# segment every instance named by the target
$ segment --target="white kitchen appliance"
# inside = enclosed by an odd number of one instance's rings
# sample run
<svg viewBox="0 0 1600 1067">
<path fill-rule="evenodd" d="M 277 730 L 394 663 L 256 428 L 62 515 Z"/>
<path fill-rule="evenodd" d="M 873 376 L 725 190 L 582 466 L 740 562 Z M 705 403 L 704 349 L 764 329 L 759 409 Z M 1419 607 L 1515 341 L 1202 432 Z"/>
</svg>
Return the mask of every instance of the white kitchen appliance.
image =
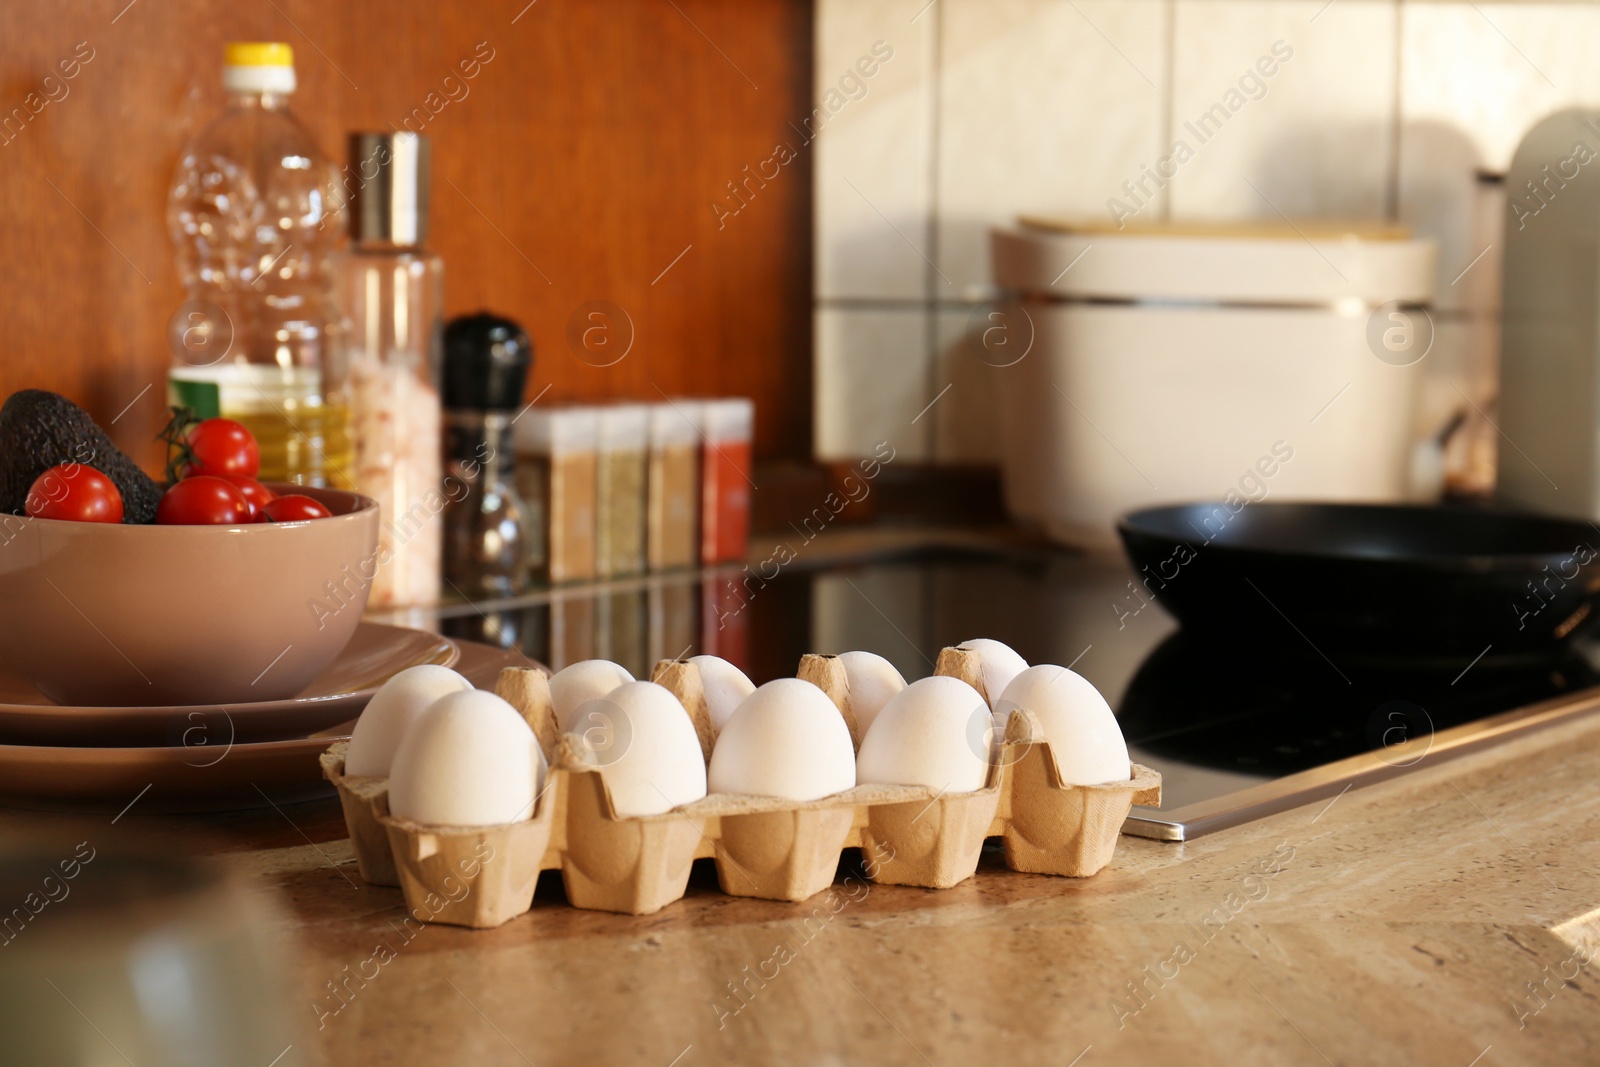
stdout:
<svg viewBox="0 0 1600 1067">
<path fill-rule="evenodd" d="M 1600 518 L 1600 112 L 1569 109 L 1546 118 L 1528 132 L 1515 154 L 1506 178 L 1499 424 L 1503 439 L 1499 450 L 1497 497 L 1508 506 L 1591 519 Z"/>
<path fill-rule="evenodd" d="M 1425 307 L 1432 297 L 1437 248 L 1397 227 L 1319 223 L 1129 226 L 1028 220 L 992 234 L 996 282 L 1012 298 L 996 308 L 978 336 L 982 352 L 1001 376 L 1004 491 L 1010 512 L 1069 544 L 1113 545 L 1115 519 L 1126 511 L 1164 501 L 1285 499 L 1396 501 L 1409 495 L 1413 402 L 1422 362 L 1432 345 L 1432 322 Z"/>
</svg>

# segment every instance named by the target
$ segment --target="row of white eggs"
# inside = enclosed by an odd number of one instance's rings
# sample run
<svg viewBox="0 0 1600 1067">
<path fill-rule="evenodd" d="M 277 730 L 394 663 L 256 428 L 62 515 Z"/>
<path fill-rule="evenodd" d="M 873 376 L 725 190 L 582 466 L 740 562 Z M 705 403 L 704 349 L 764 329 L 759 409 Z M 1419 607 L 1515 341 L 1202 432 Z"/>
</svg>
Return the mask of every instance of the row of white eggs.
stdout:
<svg viewBox="0 0 1600 1067">
<path fill-rule="evenodd" d="M 1090 682 L 1062 666 L 1028 664 L 1004 643 L 985 639 L 958 646 L 978 654 L 984 689 L 999 695 L 990 707 L 974 687 L 954 677 L 932 676 L 909 684 L 885 658 L 863 651 L 840 655 L 862 740 L 857 753 L 844 719 L 826 693 L 808 681 L 783 677 L 757 687 L 733 664 L 713 656 L 695 656 L 716 740 L 707 766 L 692 720 L 671 690 L 638 680 L 616 663 L 592 659 L 568 666 L 549 679 L 554 714 L 562 731 L 579 739 L 578 749 L 602 774 L 619 816 L 654 815 L 718 792 L 812 801 L 868 783 L 919 785 L 954 794 L 984 788 L 997 742 L 1012 711 L 1024 707 L 1036 715 L 1066 785 L 1089 785 L 1128 777 L 1129 756 L 1113 712 Z M 346 755 L 345 774 L 389 777 L 389 809 L 398 816 L 427 825 L 491 825 L 530 818 L 546 774 L 546 760 L 530 727 L 510 704 L 445 667 L 421 666 L 402 671 L 377 691 L 358 721 Z"/>
</svg>

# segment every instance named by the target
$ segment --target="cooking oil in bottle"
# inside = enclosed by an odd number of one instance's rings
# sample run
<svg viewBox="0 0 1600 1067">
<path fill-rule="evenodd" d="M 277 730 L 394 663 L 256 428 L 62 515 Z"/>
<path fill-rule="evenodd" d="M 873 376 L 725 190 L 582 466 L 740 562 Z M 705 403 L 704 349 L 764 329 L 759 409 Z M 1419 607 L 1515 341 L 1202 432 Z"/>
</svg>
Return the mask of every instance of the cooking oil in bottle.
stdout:
<svg viewBox="0 0 1600 1067">
<path fill-rule="evenodd" d="M 258 480 L 350 488 L 353 452 L 348 425 L 348 409 L 342 396 L 322 396 L 320 373 L 310 368 L 279 368 L 244 362 L 230 362 L 211 366 L 176 366 L 169 371 L 168 388 L 170 403 L 190 408 L 200 418 L 219 416 L 243 423 L 257 439 L 261 462 Z"/>
<path fill-rule="evenodd" d="M 227 46 L 223 78 L 228 109 L 189 144 L 177 168 L 169 197 L 168 222 L 189 299 L 174 320 L 174 362 L 167 381 L 170 402 L 191 408 L 201 418 L 220 416 L 238 420 L 253 431 L 261 452 L 260 480 L 348 487 L 352 458 L 345 403 L 327 384 L 337 382 L 342 328 L 333 293 L 332 257 L 340 226 L 330 224 L 339 211 L 337 171 L 287 109 L 296 81 L 289 45 L 252 43 Z"/>
</svg>

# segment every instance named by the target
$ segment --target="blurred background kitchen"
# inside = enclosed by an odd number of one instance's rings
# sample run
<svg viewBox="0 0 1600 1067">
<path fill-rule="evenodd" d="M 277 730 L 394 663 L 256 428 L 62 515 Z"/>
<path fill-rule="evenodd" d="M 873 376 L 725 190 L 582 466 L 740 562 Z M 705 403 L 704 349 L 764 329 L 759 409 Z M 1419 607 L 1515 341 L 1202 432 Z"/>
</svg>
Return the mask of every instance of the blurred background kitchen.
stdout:
<svg viewBox="0 0 1600 1067">
<path fill-rule="evenodd" d="M 459 10 L 402 1 L 370 14 L 299 2 L 230 6 L 145 1 L 6 8 L 0 223 L 8 253 L 0 267 L 0 386 L 50 388 L 85 403 L 120 445 L 153 469 L 159 465 L 172 318 L 184 303 L 165 206 L 180 152 L 224 106 L 218 71 L 227 41 L 284 41 L 294 49 L 294 112 L 332 163 L 343 166 L 349 130 L 414 131 L 432 141 L 428 248 L 443 260 L 446 317 L 490 309 L 525 328 L 534 353 L 520 397 L 540 410 L 578 403 L 745 396 L 754 402 L 749 568 L 735 552 L 700 554 L 712 570 L 640 567 L 602 574 L 621 598 L 613 616 L 532 568 L 508 590 L 527 611 L 483 613 L 446 588 L 445 630 L 524 646 L 556 664 L 599 654 L 639 668 L 687 643 L 729 654 L 762 570 L 818 562 L 813 530 L 838 538 L 914 520 L 946 526 L 1021 526 L 1073 543 L 1110 544 L 1110 516 L 1144 502 L 1223 495 L 1246 475 L 1245 496 L 1399 499 L 1487 496 L 1495 478 L 1500 263 L 1508 166 L 1523 134 L 1549 112 L 1600 101 L 1600 77 L 1585 52 L 1600 11 L 1585 3 L 1403 3 L 1374 0 L 820 0 L 816 3 L 617 0 L 599 5 L 517 0 Z M 1286 257 L 1236 279 L 1210 248 L 1252 233 Z M 1137 233 L 1188 241 L 1190 279 L 1160 278 Z M 1373 358 L 1392 303 L 1424 340 L 1419 355 Z M 1161 317 L 1180 294 L 1235 316 L 1221 332 Z M 1295 451 L 1278 476 L 1248 477 L 1277 444 Z M 1131 359 L 1139 391 L 1093 369 Z M 1253 353 L 1233 351 L 1262 322 L 1272 337 Z M 597 322 L 611 347 L 597 356 L 586 329 Z M 1284 372 L 1289 347 L 1320 355 Z"/>
</svg>

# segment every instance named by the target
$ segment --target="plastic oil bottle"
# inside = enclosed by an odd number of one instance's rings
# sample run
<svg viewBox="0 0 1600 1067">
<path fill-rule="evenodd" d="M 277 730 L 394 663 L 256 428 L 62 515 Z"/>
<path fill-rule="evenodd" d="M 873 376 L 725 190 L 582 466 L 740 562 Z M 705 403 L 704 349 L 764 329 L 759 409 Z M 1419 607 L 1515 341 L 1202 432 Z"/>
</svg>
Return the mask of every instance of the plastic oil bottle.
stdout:
<svg viewBox="0 0 1600 1067">
<path fill-rule="evenodd" d="M 340 232 L 337 170 L 287 108 L 296 85 L 291 47 L 280 43 L 232 43 L 226 48 L 223 78 L 227 109 L 195 138 L 181 157 L 169 194 L 168 222 L 188 300 L 171 321 L 174 359 L 168 378 L 169 402 L 191 408 L 201 417 L 224 416 L 248 425 L 261 447 L 261 480 L 348 487 L 352 452 L 345 403 L 325 391 L 325 384 L 340 380 L 341 319 L 334 300 L 333 254 Z"/>
</svg>

